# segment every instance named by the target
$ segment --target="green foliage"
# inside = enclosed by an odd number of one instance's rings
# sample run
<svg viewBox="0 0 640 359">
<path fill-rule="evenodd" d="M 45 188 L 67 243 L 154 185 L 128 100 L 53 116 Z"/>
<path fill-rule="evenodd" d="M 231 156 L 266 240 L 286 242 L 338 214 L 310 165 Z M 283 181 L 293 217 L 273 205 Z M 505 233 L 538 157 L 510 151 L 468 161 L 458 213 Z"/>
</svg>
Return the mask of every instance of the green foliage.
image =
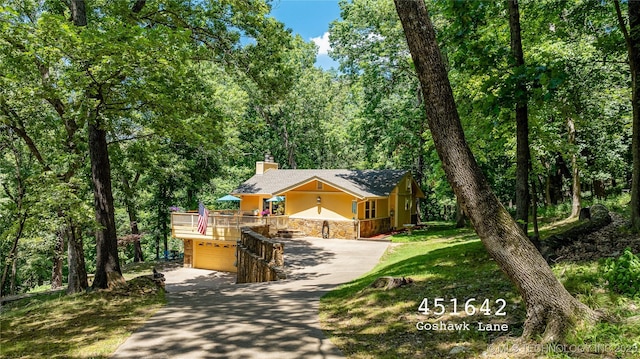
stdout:
<svg viewBox="0 0 640 359">
<path fill-rule="evenodd" d="M 69 23 L 70 12 L 65 1 L 7 1 L 0 12 L 0 203 L 0 268 L 4 268 L 23 214 L 29 217 L 19 241 L 17 287 L 23 290 L 49 280 L 48 269 L 56 232 L 69 219 L 82 229 L 89 272 L 93 269 L 95 256 L 87 148 L 87 124 L 99 113 L 109 133 L 109 147 L 119 236 L 129 234 L 131 214 L 137 221 L 146 257 L 152 257 L 168 236 L 169 206 L 195 209 L 200 199 L 210 206 L 254 172 L 254 164 L 268 150 L 284 168 L 400 168 L 412 170 L 427 196 L 420 204 L 424 219 L 451 218 L 456 201 L 444 175 L 427 126 L 419 86 L 392 1 L 362 0 L 340 1 L 341 17 L 330 25 L 331 55 L 340 62 L 340 73 L 322 71 L 313 66 L 315 46 L 296 35 L 268 15 L 271 2 L 238 0 L 197 2 L 170 0 L 146 3 L 138 14 L 131 13 L 131 3 L 98 1 L 88 4 L 89 19 L 87 27 L 78 28 Z M 631 166 L 631 116 L 629 82 L 624 42 L 610 1 L 577 1 L 543 0 L 520 3 L 523 43 L 526 68 L 511 69 L 506 2 L 460 1 L 433 1 L 428 3 L 470 147 L 502 203 L 508 204 L 514 194 L 515 132 L 512 111 L 515 86 L 524 81 L 531 93 L 529 106 L 532 179 L 536 181 L 543 218 L 565 216 L 570 156 L 576 154 L 585 196 L 597 197 L 592 184 L 604 184 L 608 193 L 618 194 L 627 187 Z M 576 144 L 568 144 L 566 118 L 571 116 L 577 127 Z M 22 209 L 11 199 L 24 192 Z M 130 249 L 125 249 L 122 258 L 131 258 Z"/>
<path fill-rule="evenodd" d="M 312 63 L 313 45 L 294 38 L 275 19 L 268 17 L 269 7 L 266 1 L 193 2 L 177 0 L 144 3 L 139 12 L 132 11 L 132 3 L 98 1 L 87 4 L 88 26 L 76 27 L 70 21 L 69 4 L 61 1 L 6 2 L 0 13 L 0 146 L 0 182 L 5 185 L 0 193 L 0 267 L 4 268 L 17 258 L 18 274 L 10 279 L 22 290 L 48 281 L 46 271 L 36 269 L 36 262 L 50 268 L 53 240 L 63 226 L 72 223 L 82 229 L 88 270 L 92 271 L 96 254 L 91 232 L 97 227 L 93 224 L 87 160 L 87 123 L 100 120 L 107 131 L 118 218 L 118 235 L 129 234 L 129 221 L 137 221 L 149 254 L 168 236 L 168 207 L 174 204 L 191 209 L 201 200 L 210 198 L 210 185 L 221 176 L 222 169 L 244 155 L 237 146 L 239 127 L 249 105 L 249 87 L 253 86 L 276 99 L 301 75 L 301 70 Z M 7 258 L 24 216 L 30 216 L 18 241 L 17 256 Z M 40 242 L 39 252 L 26 251 L 37 238 Z M 15 194 L 24 195 L 22 209 L 14 202 Z M 23 271 L 34 277 L 22 277 Z"/>
<path fill-rule="evenodd" d="M 632 298 L 640 296 L 640 257 L 639 259 L 628 247 L 621 256 L 616 259 L 609 258 L 602 264 L 601 269 L 603 276 L 608 282 L 608 287 L 613 291 L 618 293 L 627 295 Z"/>
</svg>

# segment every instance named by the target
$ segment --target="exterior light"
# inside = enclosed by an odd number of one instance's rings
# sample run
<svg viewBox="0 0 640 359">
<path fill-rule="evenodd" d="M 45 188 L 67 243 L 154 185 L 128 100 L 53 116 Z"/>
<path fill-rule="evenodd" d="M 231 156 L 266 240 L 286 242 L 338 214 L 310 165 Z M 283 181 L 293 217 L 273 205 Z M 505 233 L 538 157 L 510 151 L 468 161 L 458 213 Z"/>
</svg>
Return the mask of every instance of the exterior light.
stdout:
<svg viewBox="0 0 640 359">
<path fill-rule="evenodd" d="M 317 204 L 321 204 L 321 198 L 319 195 L 317 198 Z"/>
</svg>

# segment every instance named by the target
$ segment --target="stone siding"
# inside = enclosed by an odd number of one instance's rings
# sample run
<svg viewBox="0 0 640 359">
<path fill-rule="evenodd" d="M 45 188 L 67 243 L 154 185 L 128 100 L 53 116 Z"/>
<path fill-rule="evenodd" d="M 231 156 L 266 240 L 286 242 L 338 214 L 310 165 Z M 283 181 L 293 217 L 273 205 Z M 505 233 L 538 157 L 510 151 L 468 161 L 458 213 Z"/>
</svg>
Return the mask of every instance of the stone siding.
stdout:
<svg viewBox="0 0 640 359">
<path fill-rule="evenodd" d="M 184 260 L 183 267 L 188 268 L 192 268 L 193 266 L 193 241 L 190 239 L 184 239 Z"/>
<path fill-rule="evenodd" d="M 288 228 L 291 230 L 298 230 L 311 237 L 318 237 L 322 238 L 322 230 L 325 220 L 317 219 L 311 219 L 289 218 Z M 357 235 L 356 230 L 357 232 L 356 226 L 354 226 L 354 221 L 348 220 L 326 220 L 329 228 L 329 238 L 342 239 L 355 239 Z"/>
<path fill-rule="evenodd" d="M 374 236 L 378 234 L 390 232 L 391 228 L 391 220 L 388 216 L 387 218 L 383 218 L 371 220 L 360 221 L 360 237 L 365 238 Z"/>
</svg>

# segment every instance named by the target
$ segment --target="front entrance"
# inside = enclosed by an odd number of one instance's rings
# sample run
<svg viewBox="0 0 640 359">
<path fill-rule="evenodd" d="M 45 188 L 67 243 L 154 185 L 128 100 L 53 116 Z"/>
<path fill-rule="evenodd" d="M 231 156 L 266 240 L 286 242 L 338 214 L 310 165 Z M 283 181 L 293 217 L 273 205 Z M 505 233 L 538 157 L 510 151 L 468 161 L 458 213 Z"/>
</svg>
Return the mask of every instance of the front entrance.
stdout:
<svg viewBox="0 0 640 359">
<path fill-rule="evenodd" d="M 194 240 L 194 262 L 193 267 L 196 268 L 230 272 L 237 272 L 236 264 L 236 249 L 237 245 L 235 241 L 205 240 Z"/>
</svg>

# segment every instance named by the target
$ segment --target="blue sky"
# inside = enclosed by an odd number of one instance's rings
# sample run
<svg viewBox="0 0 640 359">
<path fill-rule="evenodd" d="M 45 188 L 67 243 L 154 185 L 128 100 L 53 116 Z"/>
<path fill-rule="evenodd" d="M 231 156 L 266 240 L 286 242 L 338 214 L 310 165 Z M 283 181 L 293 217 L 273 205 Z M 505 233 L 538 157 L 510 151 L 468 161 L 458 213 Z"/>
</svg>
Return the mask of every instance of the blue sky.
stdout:
<svg viewBox="0 0 640 359">
<path fill-rule="evenodd" d="M 319 47 L 319 53 L 317 58 L 316 65 L 325 69 L 333 67 L 337 69 L 338 64 L 330 58 L 327 54 L 329 47 L 328 31 L 330 22 L 340 17 L 340 10 L 338 4 L 338 0 L 273 0 L 271 13 L 275 18 L 284 23 L 286 27 L 292 29 L 294 33 L 300 34 L 307 41 L 314 41 Z"/>
</svg>

